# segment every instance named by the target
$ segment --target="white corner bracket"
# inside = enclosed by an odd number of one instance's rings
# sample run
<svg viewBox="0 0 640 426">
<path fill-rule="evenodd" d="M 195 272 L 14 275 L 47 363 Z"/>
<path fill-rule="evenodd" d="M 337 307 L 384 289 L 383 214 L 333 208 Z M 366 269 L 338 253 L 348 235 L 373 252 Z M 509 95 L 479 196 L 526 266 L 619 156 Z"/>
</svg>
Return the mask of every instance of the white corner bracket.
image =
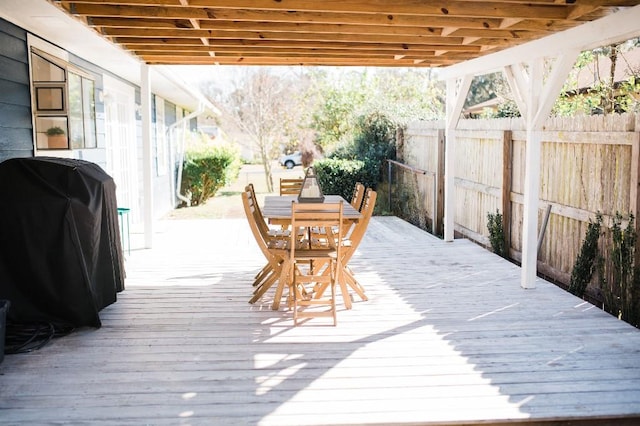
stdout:
<svg viewBox="0 0 640 426">
<path fill-rule="evenodd" d="M 546 120 L 580 51 L 573 50 L 562 53 L 551 65 L 551 71 L 545 80 L 544 69 L 545 63 L 542 57 L 532 60 L 528 65 L 528 70 L 523 66 L 508 66 L 507 79 L 515 92 L 520 94 L 515 96 L 519 103 L 524 101 L 524 105 L 518 107 L 525 110 L 527 134 L 525 160 L 524 208 L 523 223 L 523 236 L 521 280 L 521 287 L 525 289 L 534 289 L 537 275 L 538 218 L 541 158 L 542 131 Z"/>
</svg>

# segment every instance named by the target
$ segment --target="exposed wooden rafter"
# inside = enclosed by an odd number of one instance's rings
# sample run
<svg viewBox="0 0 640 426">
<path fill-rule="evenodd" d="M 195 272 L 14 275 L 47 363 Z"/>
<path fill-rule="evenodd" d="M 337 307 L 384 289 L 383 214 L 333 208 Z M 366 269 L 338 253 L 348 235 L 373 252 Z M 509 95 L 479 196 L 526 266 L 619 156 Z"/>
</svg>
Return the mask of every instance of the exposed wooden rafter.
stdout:
<svg viewBox="0 0 640 426">
<path fill-rule="evenodd" d="M 93 28 L 103 36 L 133 53 L 149 64 L 197 64 L 207 62 L 243 64 L 282 65 L 296 64 L 309 65 L 436 66 L 449 65 L 531 41 L 609 14 L 616 8 L 638 5 L 640 0 L 581 0 L 578 4 L 562 0 L 495 0 L 491 1 L 461 0 L 441 3 L 429 2 L 374 0 L 137 0 L 51 0 L 64 10 Z"/>
</svg>

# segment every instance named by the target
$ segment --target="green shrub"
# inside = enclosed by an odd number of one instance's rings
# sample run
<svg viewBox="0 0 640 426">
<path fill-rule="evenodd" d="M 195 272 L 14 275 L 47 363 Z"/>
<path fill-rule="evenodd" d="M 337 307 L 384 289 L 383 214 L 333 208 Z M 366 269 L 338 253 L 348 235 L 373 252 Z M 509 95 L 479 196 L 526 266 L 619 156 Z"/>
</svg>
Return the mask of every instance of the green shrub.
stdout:
<svg viewBox="0 0 640 426">
<path fill-rule="evenodd" d="M 505 246 L 505 238 L 504 233 L 503 216 L 497 209 L 495 214 L 491 213 L 487 213 L 487 218 L 488 222 L 487 227 L 490 235 L 489 237 L 492 248 L 494 253 L 502 257 L 506 258 L 507 254 Z"/>
<path fill-rule="evenodd" d="M 354 173 L 359 175 L 358 179 L 367 187 L 376 189 L 382 177 L 382 171 L 386 159 L 395 159 L 395 135 L 396 125 L 383 114 L 375 112 L 370 114 L 359 117 L 357 127 L 357 134 L 352 142 L 338 146 L 327 158 L 333 160 L 356 161 L 358 165 L 345 165 L 348 163 L 331 163 L 332 170 L 327 180 L 335 181 L 340 178 L 340 169 L 344 169 L 344 178 L 346 182 L 342 185 L 336 183 L 336 185 L 353 188 L 356 181 L 350 181 L 349 176 Z M 353 171 L 355 166 L 358 170 L 357 173 Z"/>
<path fill-rule="evenodd" d="M 324 194 L 331 194 L 340 195 L 347 200 L 350 200 L 356 183 L 360 182 L 367 187 L 372 187 L 371 177 L 366 174 L 365 162 L 358 160 L 352 160 L 332 158 L 328 158 L 314 162 L 314 169 L 316 173 L 319 184 Z"/>
<path fill-rule="evenodd" d="M 183 166 L 182 181 L 182 192 L 189 195 L 192 206 L 203 204 L 210 198 L 214 196 L 218 190 L 226 185 L 238 177 L 241 163 L 240 156 L 237 150 L 230 146 L 205 146 L 187 152 Z"/>
<path fill-rule="evenodd" d="M 396 125 L 387 117 L 381 113 L 375 112 L 368 115 L 360 117 L 358 121 L 358 132 L 354 140 L 354 146 L 355 150 L 358 154 L 357 158 L 374 162 L 381 165 L 387 159 L 395 159 L 395 135 Z"/>
<path fill-rule="evenodd" d="M 611 260 L 613 267 L 613 275 L 611 283 L 603 282 L 605 303 L 604 310 L 633 325 L 638 326 L 640 314 L 638 310 L 639 305 L 637 299 L 640 295 L 640 272 L 638 267 L 635 263 L 635 247 L 637 237 L 634 222 L 634 216 L 630 212 L 626 219 L 619 212 L 615 213 L 611 230 L 612 240 Z M 623 229 L 622 224 L 625 219 L 628 225 Z"/>
<path fill-rule="evenodd" d="M 590 220 L 585 237 L 575 262 L 571 275 L 568 291 L 573 294 L 579 297 L 583 297 L 589 283 L 591 282 L 593 274 L 596 270 L 599 264 L 598 243 L 601 233 L 602 215 L 598 212 L 595 223 Z"/>
</svg>

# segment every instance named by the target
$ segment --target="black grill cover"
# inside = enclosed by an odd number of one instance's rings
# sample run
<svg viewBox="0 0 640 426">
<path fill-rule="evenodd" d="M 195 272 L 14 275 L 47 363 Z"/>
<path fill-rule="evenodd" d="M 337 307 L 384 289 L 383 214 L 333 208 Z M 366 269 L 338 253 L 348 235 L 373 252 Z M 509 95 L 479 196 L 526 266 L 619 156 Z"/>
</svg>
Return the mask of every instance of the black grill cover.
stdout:
<svg viewBox="0 0 640 426">
<path fill-rule="evenodd" d="M 18 323 L 45 322 L 61 325 L 101 327 L 98 311 L 116 301 L 116 294 L 124 289 L 124 268 L 119 229 L 114 180 L 96 164 L 81 160 L 44 157 L 10 159 L 0 163 L 0 299 L 8 299 L 12 305 L 7 314 L 8 320 Z"/>
</svg>

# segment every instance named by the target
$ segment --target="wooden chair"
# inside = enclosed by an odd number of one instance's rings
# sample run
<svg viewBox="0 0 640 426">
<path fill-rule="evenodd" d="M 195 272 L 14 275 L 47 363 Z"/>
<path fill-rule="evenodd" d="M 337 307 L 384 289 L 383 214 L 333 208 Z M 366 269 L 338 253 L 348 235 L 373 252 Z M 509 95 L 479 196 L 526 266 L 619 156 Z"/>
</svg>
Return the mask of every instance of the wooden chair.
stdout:
<svg viewBox="0 0 640 426">
<path fill-rule="evenodd" d="M 361 209 L 365 193 L 365 187 L 362 183 L 358 182 L 357 182 L 354 188 L 354 190 L 350 203 L 356 210 L 360 211 Z"/>
<path fill-rule="evenodd" d="M 248 303 L 254 303 L 261 298 L 274 283 L 281 279 L 285 261 L 288 255 L 288 249 L 289 240 L 269 235 L 268 229 L 262 217 L 255 199 L 250 188 L 247 186 L 242 194 L 243 205 L 245 213 L 256 242 L 266 259 L 267 263 L 257 276 L 254 282 L 255 289 L 253 296 Z M 282 292 L 277 290 L 273 306 L 278 306 Z"/>
<path fill-rule="evenodd" d="M 258 227 L 260 232 L 267 241 L 275 239 L 281 239 L 288 240 L 289 236 L 289 231 L 285 229 L 274 229 L 269 227 L 263 216 L 257 201 L 253 184 L 251 183 L 244 187 L 247 194 L 247 201 L 249 205 L 249 208 L 253 214 L 255 222 Z M 264 279 L 268 278 L 273 269 L 268 262 L 263 269 L 255 276 L 253 286 L 255 287 L 259 286 Z"/>
<path fill-rule="evenodd" d="M 361 182 L 357 182 L 354 189 L 350 203 L 356 210 L 360 211 L 365 192 L 365 187 Z M 326 231 L 321 228 L 313 228 L 311 232 L 316 241 L 323 241 L 326 237 Z M 346 236 L 350 233 L 349 232 L 353 225 L 353 223 L 347 223 L 343 225 L 343 235 Z"/>
<path fill-rule="evenodd" d="M 257 221 L 263 232 L 267 234 L 272 237 L 283 238 L 289 238 L 289 231 L 278 228 L 272 228 L 268 226 L 267 222 L 264 218 L 257 202 L 257 199 L 255 195 L 255 190 L 253 184 L 249 183 L 245 188 L 245 191 L 249 191 L 248 195 L 250 199 L 255 207 L 255 212 Z"/>
<path fill-rule="evenodd" d="M 370 188 L 367 189 L 361 209 L 362 217 L 354 226 L 350 234 L 341 240 L 341 268 L 338 273 L 339 283 L 346 309 L 351 309 L 352 305 L 347 286 L 351 287 L 360 297 L 364 301 L 368 300 L 364 289 L 356 279 L 348 264 L 357 249 L 363 238 L 373 213 L 378 193 Z M 316 297 L 322 297 L 327 286 L 323 282 L 316 290 Z"/>
<path fill-rule="evenodd" d="M 280 195 L 299 195 L 302 187 L 303 179 L 301 178 L 280 178 Z"/>
<path fill-rule="evenodd" d="M 345 279 L 347 284 L 365 301 L 369 299 L 365 295 L 364 289 L 355 278 L 351 270 L 348 266 L 348 262 L 354 254 L 361 242 L 365 234 L 374 210 L 377 197 L 377 192 L 370 188 L 366 192 L 361 210 L 362 216 L 361 220 L 356 224 L 351 233 L 343 242 L 342 259 L 341 258 L 342 268 L 340 277 Z"/>
<path fill-rule="evenodd" d="M 336 293 L 335 289 L 338 273 L 341 269 L 342 250 L 341 245 L 332 242 L 342 240 L 343 203 L 302 203 L 292 202 L 292 231 L 289 247 L 289 258 L 287 266 L 289 270 L 290 296 L 293 305 L 294 325 L 298 325 L 299 318 L 327 317 L 333 317 L 333 325 L 337 325 L 336 300 Z M 337 228 L 337 235 L 332 235 L 327 246 L 319 247 L 311 245 L 311 241 L 305 240 L 301 241 L 297 238 L 298 230 L 308 230 L 314 227 L 323 227 L 329 230 Z M 322 283 L 323 289 L 330 288 L 330 297 L 314 297 L 307 285 L 315 286 Z M 321 305 L 329 308 L 321 309 Z"/>
<path fill-rule="evenodd" d="M 356 210 L 360 211 L 362 207 L 362 203 L 364 198 L 365 192 L 365 187 L 361 182 L 357 182 L 354 188 L 354 191 L 351 198 L 350 203 Z M 353 223 L 348 223 L 344 225 L 343 234 L 346 237 L 350 232 L 354 225 Z"/>
</svg>

